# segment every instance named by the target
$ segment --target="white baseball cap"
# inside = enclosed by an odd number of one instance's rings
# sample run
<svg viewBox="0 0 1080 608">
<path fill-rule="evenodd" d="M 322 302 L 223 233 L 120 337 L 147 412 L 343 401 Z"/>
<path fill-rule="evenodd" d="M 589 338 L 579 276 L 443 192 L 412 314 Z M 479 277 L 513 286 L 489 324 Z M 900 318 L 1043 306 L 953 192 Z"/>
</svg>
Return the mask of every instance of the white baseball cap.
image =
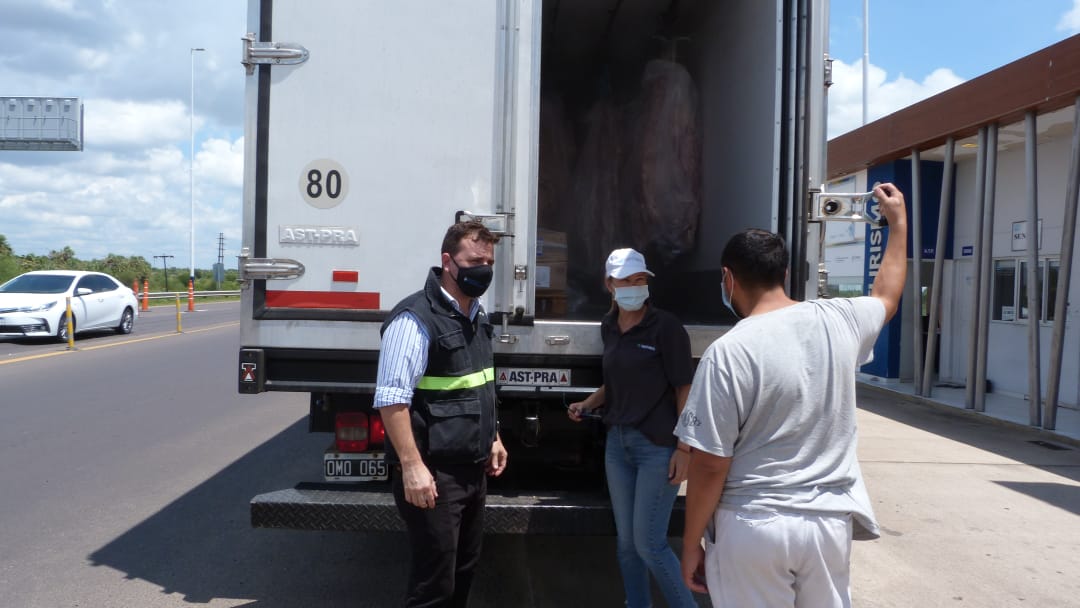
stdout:
<svg viewBox="0 0 1080 608">
<path fill-rule="evenodd" d="M 656 276 L 652 272 L 647 269 L 643 255 L 637 251 L 631 248 L 624 248 L 613 250 L 608 257 L 606 263 L 606 276 L 618 279 L 623 279 L 638 273 L 645 273 L 651 276 Z"/>
</svg>

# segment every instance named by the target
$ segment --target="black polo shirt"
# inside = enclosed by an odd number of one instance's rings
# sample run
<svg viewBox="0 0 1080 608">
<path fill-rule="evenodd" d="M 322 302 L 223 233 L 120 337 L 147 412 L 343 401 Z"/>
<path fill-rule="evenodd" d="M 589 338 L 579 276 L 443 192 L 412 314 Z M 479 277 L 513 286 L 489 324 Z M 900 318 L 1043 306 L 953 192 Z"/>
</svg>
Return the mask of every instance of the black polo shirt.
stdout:
<svg viewBox="0 0 1080 608">
<path fill-rule="evenodd" d="M 677 442 L 673 432 L 678 417 L 675 398 L 675 387 L 691 384 L 694 372 L 689 336 L 679 320 L 672 314 L 649 305 L 642 321 L 625 333 L 620 333 L 617 320 L 617 309 L 607 314 L 601 321 L 601 333 L 604 346 L 603 367 L 605 398 L 603 422 L 608 426 L 623 425 L 635 427 L 657 445 L 672 446 Z"/>
</svg>

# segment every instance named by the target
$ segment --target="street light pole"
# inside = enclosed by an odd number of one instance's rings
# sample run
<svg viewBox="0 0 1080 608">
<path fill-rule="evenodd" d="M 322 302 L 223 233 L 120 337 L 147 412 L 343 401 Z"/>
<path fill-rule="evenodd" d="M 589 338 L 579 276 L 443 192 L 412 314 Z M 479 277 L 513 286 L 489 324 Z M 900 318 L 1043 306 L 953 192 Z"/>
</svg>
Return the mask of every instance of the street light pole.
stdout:
<svg viewBox="0 0 1080 608">
<path fill-rule="evenodd" d="M 190 205 L 190 272 L 189 274 L 190 284 L 193 285 L 195 276 L 194 271 L 195 264 L 194 259 L 194 192 L 193 163 L 195 151 L 194 136 L 194 94 L 195 74 L 194 53 L 205 51 L 205 48 L 198 48 L 192 47 L 190 51 L 191 79 L 190 94 L 189 119 L 190 146 L 189 161 L 189 183 Z"/>
</svg>

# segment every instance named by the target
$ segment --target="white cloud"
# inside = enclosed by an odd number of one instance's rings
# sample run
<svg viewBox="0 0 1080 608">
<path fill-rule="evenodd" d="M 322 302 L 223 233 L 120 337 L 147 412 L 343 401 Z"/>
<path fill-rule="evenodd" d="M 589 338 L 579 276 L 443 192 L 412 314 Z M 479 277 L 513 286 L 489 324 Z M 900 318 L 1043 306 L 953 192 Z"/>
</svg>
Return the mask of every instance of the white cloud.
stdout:
<svg viewBox="0 0 1080 608">
<path fill-rule="evenodd" d="M 1080 33 L 1080 0 L 1074 0 L 1073 7 L 1060 18 L 1056 29 L 1060 31 L 1065 31 L 1071 34 L 1075 34 Z"/>
<path fill-rule="evenodd" d="M 142 101 L 99 99 L 85 99 L 85 146 L 90 147 L 103 147 L 117 145 L 153 146 L 189 138 L 189 121 L 187 103 L 176 100 Z M 202 121 L 196 116 L 196 128 Z"/>
<path fill-rule="evenodd" d="M 875 120 L 962 83 L 963 79 L 947 68 L 937 68 L 919 83 L 901 74 L 890 81 L 882 68 L 869 64 L 868 108 L 868 121 Z M 834 59 L 833 68 L 833 84 L 829 90 L 829 121 L 828 138 L 832 138 L 861 126 L 862 122 L 862 60 L 849 64 Z"/>
<path fill-rule="evenodd" d="M 200 151 L 196 154 L 194 166 L 195 176 L 199 182 L 209 181 L 220 185 L 238 188 L 242 188 L 243 176 L 244 141 L 242 137 L 231 142 L 223 139 L 208 139 L 201 147 Z"/>
<path fill-rule="evenodd" d="M 108 65 L 110 57 L 109 52 L 94 49 L 84 48 L 77 51 L 77 57 L 81 66 L 89 70 L 98 70 Z"/>
</svg>

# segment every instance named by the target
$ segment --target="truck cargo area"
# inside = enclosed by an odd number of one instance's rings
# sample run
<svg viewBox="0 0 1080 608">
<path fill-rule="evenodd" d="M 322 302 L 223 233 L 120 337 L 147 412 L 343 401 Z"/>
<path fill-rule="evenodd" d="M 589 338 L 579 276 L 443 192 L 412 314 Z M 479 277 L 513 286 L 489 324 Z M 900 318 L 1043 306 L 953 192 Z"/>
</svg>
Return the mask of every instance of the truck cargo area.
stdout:
<svg viewBox="0 0 1080 608">
<path fill-rule="evenodd" d="M 729 323 L 733 320 L 719 303 L 720 253 L 729 235 L 749 226 L 776 228 L 781 221 L 775 158 L 782 140 L 777 125 L 782 93 L 778 66 L 781 62 L 777 3 L 694 0 L 553 0 L 543 3 L 537 218 L 538 234 L 536 298 L 536 318 L 597 320 L 607 311 L 611 300 L 603 285 L 604 258 L 615 247 L 633 247 L 643 252 L 656 276 L 650 287 L 655 304 L 678 314 L 687 323 Z"/>
</svg>

